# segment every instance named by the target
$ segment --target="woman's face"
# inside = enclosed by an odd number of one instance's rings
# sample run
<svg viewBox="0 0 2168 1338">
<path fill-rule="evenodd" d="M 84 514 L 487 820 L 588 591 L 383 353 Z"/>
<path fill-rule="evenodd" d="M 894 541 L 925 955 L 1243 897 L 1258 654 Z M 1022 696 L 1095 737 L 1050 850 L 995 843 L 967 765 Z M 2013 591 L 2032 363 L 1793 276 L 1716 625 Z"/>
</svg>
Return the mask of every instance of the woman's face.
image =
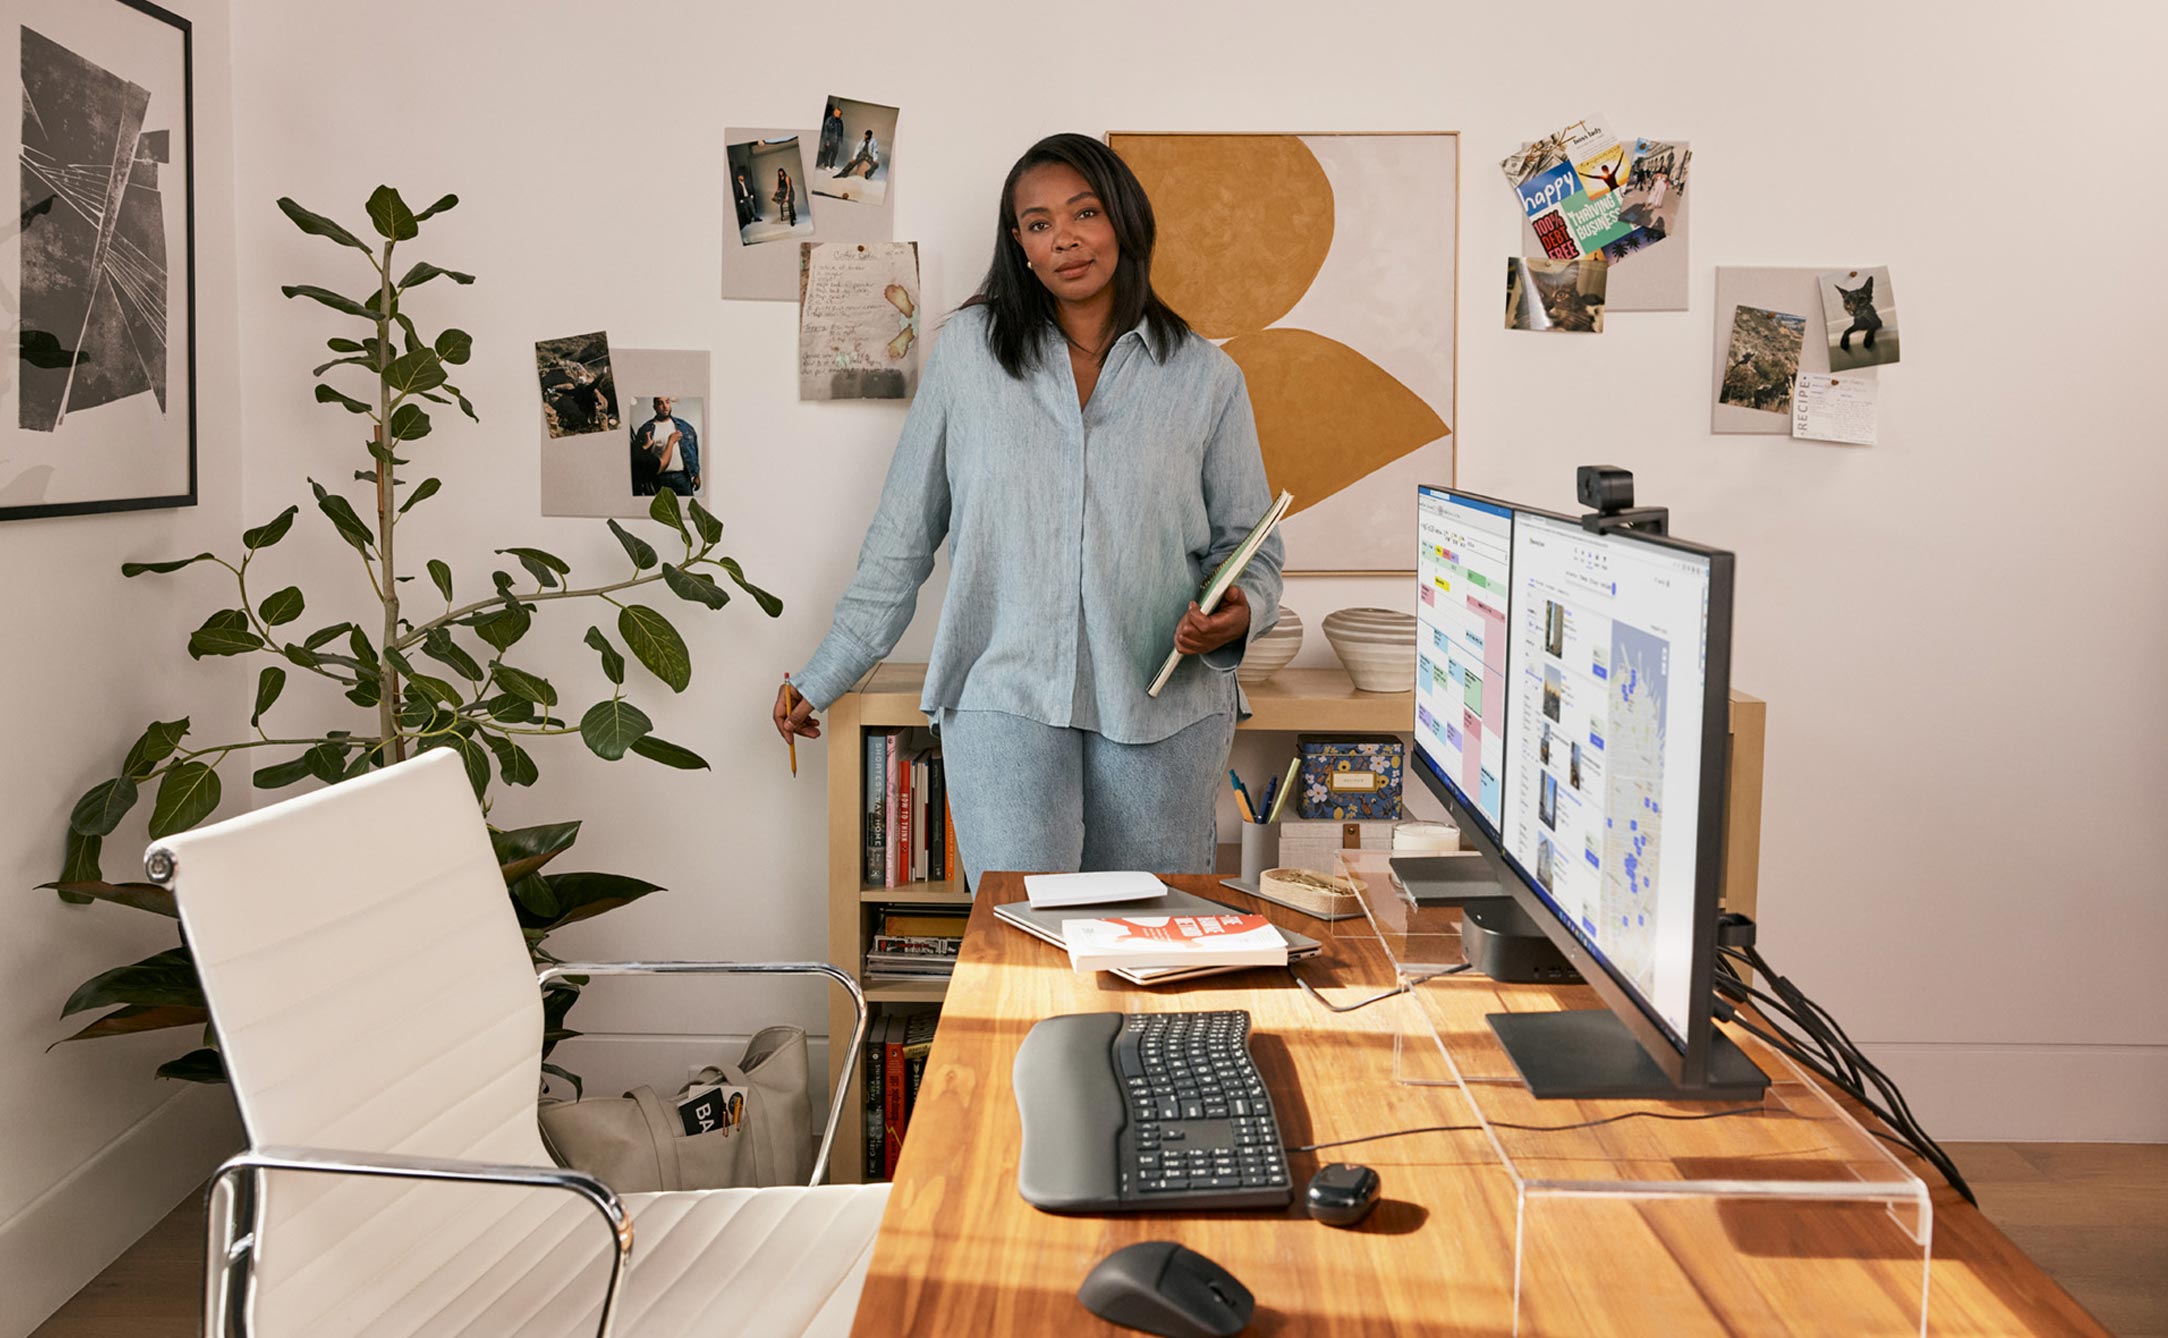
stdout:
<svg viewBox="0 0 2168 1338">
<path fill-rule="evenodd" d="M 1014 200 L 1015 213 L 1012 235 L 1023 249 L 1034 274 L 1053 295 L 1064 301 L 1081 302 L 1097 296 L 1112 282 L 1121 253 L 1103 204 L 1082 175 L 1067 164 L 1043 164 L 1027 172 L 1017 183 Z"/>
</svg>

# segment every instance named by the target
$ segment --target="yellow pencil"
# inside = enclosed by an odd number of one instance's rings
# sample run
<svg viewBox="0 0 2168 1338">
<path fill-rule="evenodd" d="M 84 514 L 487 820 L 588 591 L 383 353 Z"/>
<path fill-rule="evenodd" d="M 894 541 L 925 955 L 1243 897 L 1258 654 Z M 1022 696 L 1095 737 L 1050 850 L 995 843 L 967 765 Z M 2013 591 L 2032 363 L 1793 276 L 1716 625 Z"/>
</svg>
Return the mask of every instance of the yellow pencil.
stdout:
<svg viewBox="0 0 2168 1338">
<path fill-rule="evenodd" d="M 1245 822 L 1253 824 L 1258 821 L 1245 796 L 1241 790 L 1234 790 L 1234 795 L 1237 806 Z"/>
<path fill-rule="evenodd" d="M 786 697 L 786 712 L 793 712 L 800 699 L 799 695 L 789 680 L 789 675 L 787 671 L 784 676 L 784 685 Z M 787 735 L 791 773 L 794 778 L 797 774 L 797 761 L 795 747 L 795 729 Z"/>
</svg>

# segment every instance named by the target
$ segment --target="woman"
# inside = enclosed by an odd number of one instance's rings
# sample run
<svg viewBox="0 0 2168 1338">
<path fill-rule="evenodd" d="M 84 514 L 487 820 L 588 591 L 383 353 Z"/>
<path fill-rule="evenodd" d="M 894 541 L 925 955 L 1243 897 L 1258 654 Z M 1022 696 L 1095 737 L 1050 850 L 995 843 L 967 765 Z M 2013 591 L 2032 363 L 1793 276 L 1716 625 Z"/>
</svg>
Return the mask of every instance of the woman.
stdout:
<svg viewBox="0 0 2168 1338">
<path fill-rule="evenodd" d="M 786 226 L 794 227 L 797 221 L 795 207 L 795 192 L 794 183 L 786 169 L 779 167 L 777 171 L 777 187 L 772 197 L 780 206 L 782 220 Z"/>
<path fill-rule="evenodd" d="M 832 169 L 840 155 L 846 133 L 841 110 L 830 102 L 823 120 L 815 165 L 816 169 Z"/>
<path fill-rule="evenodd" d="M 1277 618 L 1282 548 L 1272 537 L 1210 617 L 1192 602 L 1200 586 L 1270 505 L 1252 412 L 1240 369 L 1157 298 L 1148 277 L 1156 226 L 1149 202 L 1131 170 L 1098 140 L 1066 133 L 1039 142 L 1011 169 L 1002 191 L 994 258 L 983 282 L 929 358 L 851 582 L 815 655 L 777 695 L 772 719 L 783 736 L 819 737 L 815 716 L 894 647 L 945 536 L 951 572 L 921 702 L 943 742 L 948 791 L 969 887 L 988 869 L 1210 871 L 1216 857 L 1216 801 L 1242 699 L 1232 673 L 1249 641 Z M 1157 699 L 1144 691 L 1171 643 L 1189 656 Z"/>
</svg>

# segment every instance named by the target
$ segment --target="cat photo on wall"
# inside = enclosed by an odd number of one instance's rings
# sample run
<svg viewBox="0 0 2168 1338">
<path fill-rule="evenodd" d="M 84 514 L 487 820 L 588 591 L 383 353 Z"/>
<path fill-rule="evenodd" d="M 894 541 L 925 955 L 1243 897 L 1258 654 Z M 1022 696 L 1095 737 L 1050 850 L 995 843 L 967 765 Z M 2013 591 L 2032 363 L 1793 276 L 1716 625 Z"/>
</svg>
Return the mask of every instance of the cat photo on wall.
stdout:
<svg viewBox="0 0 2168 1338">
<path fill-rule="evenodd" d="M 1888 267 L 1873 267 L 1826 272 L 1816 276 L 1824 310 L 1830 369 L 1834 373 L 1899 361 L 1900 353 L 1896 306 Z"/>
</svg>

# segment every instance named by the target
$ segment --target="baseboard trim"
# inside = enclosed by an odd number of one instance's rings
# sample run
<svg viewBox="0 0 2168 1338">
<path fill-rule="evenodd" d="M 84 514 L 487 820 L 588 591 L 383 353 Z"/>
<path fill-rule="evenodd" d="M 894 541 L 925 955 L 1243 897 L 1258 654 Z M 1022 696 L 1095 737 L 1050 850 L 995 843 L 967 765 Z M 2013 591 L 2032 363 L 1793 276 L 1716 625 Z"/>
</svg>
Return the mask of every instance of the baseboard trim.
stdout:
<svg viewBox="0 0 2168 1338">
<path fill-rule="evenodd" d="M 1915 1114 L 1937 1141 L 2168 1143 L 2168 1046 L 2136 1045 L 1865 1042 L 1861 1050 L 1899 1084 Z"/>
<path fill-rule="evenodd" d="M 218 1164 L 243 1146 L 243 1132 L 228 1088 L 188 1085 L 0 1226 L 0 1293 L 13 1299 L 0 1310 L 0 1338 L 25 1338 L 207 1180 Z"/>
</svg>

